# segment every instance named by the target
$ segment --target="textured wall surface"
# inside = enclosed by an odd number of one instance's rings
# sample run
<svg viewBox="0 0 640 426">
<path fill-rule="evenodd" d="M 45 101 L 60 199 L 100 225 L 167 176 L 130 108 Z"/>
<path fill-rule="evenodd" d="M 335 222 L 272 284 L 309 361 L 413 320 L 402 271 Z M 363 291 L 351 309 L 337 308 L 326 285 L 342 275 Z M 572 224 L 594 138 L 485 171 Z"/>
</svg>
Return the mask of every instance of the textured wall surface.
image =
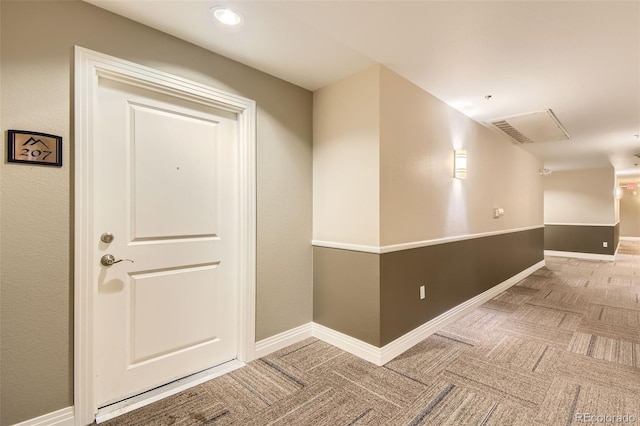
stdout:
<svg viewBox="0 0 640 426">
<path fill-rule="evenodd" d="M 1 26 L 2 131 L 9 129 L 33 130 L 63 136 L 64 162 L 62 169 L 1 163 L 1 302 L 2 306 L 1 357 L 1 425 L 13 424 L 73 405 L 73 249 L 72 245 L 73 215 L 73 125 L 72 88 L 73 46 L 77 45 L 138 63 L 253 99 L 257 101 L 257 298 L 256 339 L 260 340 L 312 320 L 311 202 L 312 94 L 306 90 L 80 1 L 4 1 L 0 2 Z"/>
</svg>

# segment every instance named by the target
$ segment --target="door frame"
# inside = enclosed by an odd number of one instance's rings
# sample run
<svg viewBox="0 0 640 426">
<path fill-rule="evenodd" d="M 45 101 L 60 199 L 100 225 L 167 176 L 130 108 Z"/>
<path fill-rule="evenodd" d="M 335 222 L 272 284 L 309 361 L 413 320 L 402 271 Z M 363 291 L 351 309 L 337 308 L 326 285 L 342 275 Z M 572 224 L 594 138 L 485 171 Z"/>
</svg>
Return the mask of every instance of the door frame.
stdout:
<svg viewBox="0 0 640 426">
<path fill-rule="evenodd" d="M 93 422 L 97 413 L 94 342 L 97 337 L 94 327 L 94 303 L 98 288 L 92 280 L 99 261 L 93 255 L 94 250 L 93 197 L 92 191 L 94 179 L 92 167 L 93 155 L 93 136 L 94 108 L 98 85 L 98 77 L 115 80 L 156 92 L 173 96 L 232 112 L 237 114 L 239 151 L 238 172 L 239 217 L 238 308 L 238 325 L 237 352 L 239 361 L 248 362 L 255 358 L 256 233 L 256 105 L 255 101 L 160 71 L 84 48 L 75 45 L 74 74 L 74 197 L 74 415 L 76 425 L 85 425 Z"/>
</svg>

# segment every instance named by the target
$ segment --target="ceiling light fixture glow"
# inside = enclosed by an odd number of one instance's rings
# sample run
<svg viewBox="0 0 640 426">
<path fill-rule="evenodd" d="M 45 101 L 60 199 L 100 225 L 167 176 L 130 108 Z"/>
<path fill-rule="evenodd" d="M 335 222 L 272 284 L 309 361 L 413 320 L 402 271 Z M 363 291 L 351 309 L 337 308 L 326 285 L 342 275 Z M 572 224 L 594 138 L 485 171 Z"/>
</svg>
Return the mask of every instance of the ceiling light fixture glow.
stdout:
<svg viewBox="0 0 640 426">
<path fill-rule="evenodd" d="M 223 24 L 230 26 L 236 26 L 242 23 L 243 20 L 241 15 L 225 7 L 220 6 L 216 6 L 210 10 L 210 14 L 217 20 Z"/>
</svg>

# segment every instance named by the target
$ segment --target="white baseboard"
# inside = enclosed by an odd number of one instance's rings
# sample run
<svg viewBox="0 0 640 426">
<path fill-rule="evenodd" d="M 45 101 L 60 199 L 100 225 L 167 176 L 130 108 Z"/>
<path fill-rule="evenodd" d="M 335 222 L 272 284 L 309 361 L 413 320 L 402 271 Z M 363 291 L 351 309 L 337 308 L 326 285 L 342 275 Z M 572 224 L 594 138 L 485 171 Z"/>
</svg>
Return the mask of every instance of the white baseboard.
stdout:
<svg viewBox="0 0 640 426">
<path fill-rule="evenodd" d="M 313 323 L 313 336 L 323 341 L 339 348 L 360 358 L 380 366 L 381 354 L 381 348 L 375 346 L 317 323 Z"/>
<path fill-rule="evenodd" d="M 575 252 L 558 251 L 548 250 L 544 250 L 544 255 L 547 256 L 566 257 L 583 259 L 594 260 L 604 260 L 611 261 L 615 260 L 615 255 L 609 255 L 589 253 Z"/>
<path fill-rule="evenodd" d="M 260 341 L 255 344 L 255 358 L 260 358 L 270 354 L 276 351 L 296 343 L 313 336 L 313 322 L 308 323 Z"/>
<path fill-rule="evenodd" d="M 622 241 L 640 241 L 640 237 L 620 237 L 619 239 Z"/>
<path fill-rule="evenodd" d="M 265 356 L 290 344 L 296 343 L 309 337 L 314 337 L 379 366 L 385 364 L 450 323 L 465 315 L 478 306 L 486 302 L 546 265 L 543 260 L 488 290 L 468 300 L 420 326 L 381 348 L 365 342 L 317 323 L 309 323 L 259 342 L 256 346 L 256 352 L 261 356 Z"/>
<path fill-rule="evenodd" d="M 546 262 L 543 260 L 501 283 L 453 308 L 384 346 L 379 348 L 318 324 L 313 323 L 313 335 L 317 338 L 340 348 L 361 358 L 380 366 L 385 364 L 452 322 L 465 315 L 478 306 L 491 299 L 544 266 Z"/>
<path fill-rule="evenodd" d="M 310 337 L 316 338 L 353 354 L 372 363 L 376 363 L 379 358 L 379 348 L 324 326 L 312 322 L 303 325 L 263 340 L 256 343 L 256 354 L 258 358 L 263 357 L 283 348 L 299 342 Z"/>
<path fill-rule="evenodd" d="M 67 407 L 51 413 L 16 424 L 13 426 L 75 426 L 74 410 L 74 407 Z"/>
</svg>

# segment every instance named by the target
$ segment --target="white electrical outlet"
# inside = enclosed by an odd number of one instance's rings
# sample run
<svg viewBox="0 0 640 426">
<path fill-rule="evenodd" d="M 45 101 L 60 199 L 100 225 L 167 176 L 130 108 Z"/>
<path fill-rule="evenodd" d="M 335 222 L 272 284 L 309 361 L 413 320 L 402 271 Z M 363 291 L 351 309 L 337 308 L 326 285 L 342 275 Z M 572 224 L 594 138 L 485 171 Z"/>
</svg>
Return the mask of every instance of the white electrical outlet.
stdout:
<svg viewBox="0 0 640 426">
<path fill-rule="evenodd" d="M 608 242 L 603 242 L 603 247 L 606 248 L 608 247 Z"/>
<path fill-rule="evenodd" d="M 422 285 L 420 287 L 420 300 L 425 299 L 426 295 L 425 287 L 426 286 Z"/>
</svg>

